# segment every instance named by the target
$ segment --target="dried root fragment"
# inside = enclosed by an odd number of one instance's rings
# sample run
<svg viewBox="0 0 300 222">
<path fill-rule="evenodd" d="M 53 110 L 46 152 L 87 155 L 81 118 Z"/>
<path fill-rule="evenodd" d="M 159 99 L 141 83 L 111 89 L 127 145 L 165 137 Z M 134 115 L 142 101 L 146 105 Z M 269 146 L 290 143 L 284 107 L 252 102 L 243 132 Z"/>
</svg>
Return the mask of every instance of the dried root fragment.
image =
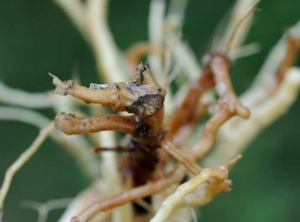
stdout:
<svg viewBox="0 0 300 222">
<path fill-rule="evenodd" d="M 63 82 L 55 76 L 51 75 L 53 78 L 53 84 L 57 86 L 56 92 L 62 95 L 71 95 L 87 103 L 93 103 L 100 104 L 115 111 L 126 111 L 141 117 L 148 117 L 153 115 L 163 107 L 164 98 L 166 95 L 166 90 L 159 86 L 154 80 L 151 74 L 149 64 L 140 64 L 137 69 L 136 75 L 134 81 L 126 83 L 121 82 L 104 85 L 91 84 L 90 88 L 88 88 L 78 85 L 71 80 Z"/>
</svg>

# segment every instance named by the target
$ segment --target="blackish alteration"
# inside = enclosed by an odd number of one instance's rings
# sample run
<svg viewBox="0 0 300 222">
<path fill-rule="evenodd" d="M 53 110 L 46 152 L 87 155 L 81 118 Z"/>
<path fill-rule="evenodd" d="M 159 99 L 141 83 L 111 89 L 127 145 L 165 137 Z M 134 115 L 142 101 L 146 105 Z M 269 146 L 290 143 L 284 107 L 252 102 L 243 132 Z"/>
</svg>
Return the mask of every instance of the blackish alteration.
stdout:
<svg viewBox="0 0 300 222">
<path fill-rule="evenodd" d="M 158 94 L 154 95 L 148 95 L 140 96 L 137 101 L 133 102 L 130 106 L 126 107 L 125 108 L 127 112 L 132 113 L 133 113 L 138 116 L 143 117 L 148 117 L 156 113 L 163 107 L 164 101 L 164 97 Z"/>
</svg>

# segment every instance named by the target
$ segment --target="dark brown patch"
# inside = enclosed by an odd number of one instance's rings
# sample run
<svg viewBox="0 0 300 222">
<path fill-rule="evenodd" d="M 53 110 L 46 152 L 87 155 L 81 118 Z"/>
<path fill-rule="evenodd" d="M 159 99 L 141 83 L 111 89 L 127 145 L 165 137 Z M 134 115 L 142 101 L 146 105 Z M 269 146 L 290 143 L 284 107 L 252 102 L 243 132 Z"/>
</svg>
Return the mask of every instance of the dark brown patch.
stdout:
<svg viewBox="0 0 300 222">
<path fill-rule="evenodd" d="M 152 130 L 139 118 L 138 117 L 136 121 L 137 125 L 137 133 L 139 137 L 151 137 L 152 135 Z"/>
<path fill-rule="evenodd" d="M 145 95 L 147 96 L 143 96 L 139 97 L 137 101 L 133 102 L 130 106 L 126 107 L 125 108 L 127 112 L 132 113 L 140 117 L 147 117 L 151 116 L 157 112 L 163 107 L 164 101 L 164 97 L 163 97 L 160 95 Z M 149 108 L 150 107 L 155 109 L 155 111 L 150 114 L 151 115 L 146 114 L 147 108 Z M 144 105 L 147 104 L 146 106 Z"/>
<path fill-rule="evenodd" d="M 66 115 L 68 116 L 66 117 L 70 118 L 74 118 L 75 116 L 75 115 L 70 113 Z"/>
<path fill-rule="evenodd" d="M 130 146 L 134 147 L 135 148 L 131 148 L 135 151 L 133 152 L 128 153 L 128 159 L 129 169 L 131 169 L 131 173 L 133 177 L 134 185 L 135 186 L 143 185 L 144 184 L 149 180 L 151 180 L 153 173 L 155 170 L 156 165 L 158 161 L 158 154 L 157 149 L 149 149 L 149 151 L 143 147 L 139 144 L 133 141 L 131 141 Z"/>
</svg>

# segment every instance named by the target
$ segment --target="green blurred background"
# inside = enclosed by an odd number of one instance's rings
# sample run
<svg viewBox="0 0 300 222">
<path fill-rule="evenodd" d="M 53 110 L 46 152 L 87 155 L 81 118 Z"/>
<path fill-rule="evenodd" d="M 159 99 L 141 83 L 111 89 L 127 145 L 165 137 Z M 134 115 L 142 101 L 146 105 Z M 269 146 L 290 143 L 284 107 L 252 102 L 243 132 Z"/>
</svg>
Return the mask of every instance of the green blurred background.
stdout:
<svg viewBox="0 0 300 222">
<path fill-rule="evenodd" d="M 244 222 L 257 221 L 300 221 L 299 201 L 300 197 L 300 178 L 299 123 L 300 103 L 299 98 L 288 113 L 265 130 L 253 141 L 244 154 L 244 158 L 230 174 L 233 184 L 231 193 L 222 193 L 212 202 L 198 211 L 198 219 L 205 222 L 220 221 Z M 19 88 L 31 92 L 41 92 L 53 89 L 51 79 L 46 73 L 50 72 L 64 79 L 70 79 L 73 63 L 78 63 L 81 82 L 86 86 L 91 82 L 98 82 L 95 66 L 95 62 L 90 49 L 59 7 L 49 0 L 14 0 L 8 1 L 0 0 L 0 80 L 12 88 Z M 34 211 L 22 208 L 20 204 L 22 200 L 33 200 L 42 202 L 56 198 L 72 197 L 88 185 L 88 181 L 67 153 L 52 141 L 48 139 L 30 161 L 16 174 L 5 203 L 4 222 L 35 222 L 38 214 Z M 262 49 L 259 53 L 236 61 L 232 75 L 234 87 L 238 93 L 243 92 L 249 85 L 262 64 L 267 54 L 284 32 L 300 18 L 300 0 L 264 0 L 258 5 L 262 10 L 256 14 L 247 42 L 260 42 Z M 233 4 L 233 0 L 190 0 L 187 9 L 183 38 L 188 41 L 199 58 L 205 53 L 215 27 L 226 12 Z M 118 46 L 124 50 L 137 41 L 147 39 L 147 22 L 149 1 L 133 0 L 111 0 L 109 19 L 111 28 Z M 38 133 L 38 129 L 29 125 L 8 121 L 0 121 L 0 182 L 4 177 L 5 171 L 31 143 Z M 56 221 L 63 210 L 53 210 L 46 221 Z M 52 110 L 41 110 L 44 115 L 53 118 L 55 114 Z"/>
</svg>

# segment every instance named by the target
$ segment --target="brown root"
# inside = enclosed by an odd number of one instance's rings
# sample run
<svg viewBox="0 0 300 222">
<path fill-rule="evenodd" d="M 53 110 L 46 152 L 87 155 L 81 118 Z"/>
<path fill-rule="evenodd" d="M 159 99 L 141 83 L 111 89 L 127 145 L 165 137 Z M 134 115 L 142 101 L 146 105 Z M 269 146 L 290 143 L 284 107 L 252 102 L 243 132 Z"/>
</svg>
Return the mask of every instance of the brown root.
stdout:
<svg viewBox="0 0 300 222">
<path fill-rule="evenodd" d="M 95 133 L 95 132 L 111 130 L 117 131 L 132 135 L 137 135 L 137 130 L 135 127 L 135 117 L 133 116 L 106 115 L 91 117 L 83 118 L 79 118 L 72 114 L 67 114 L 63 112 L 56 115 L 55 122 L 56 126 L 62 130 L 65 134 L 69 135 L 80 134 Z"/>
<path fill-rule="evenodd" d="M 70 80 L 63 82 L 55 76 L 51 75 L 53 78 L 53 84 L 57 86 L 55 91 L 62 95 L 70 95 L 83 101 L 86 103 L 91 103 L 100 104 L 105 107 L 107 107 L 115 111 L 126 111 L 141 117 L 148 117 L 153 115 L 163 107 L 164 98 L 166 95 L 166 90 L 159 86 L 154 80 L 151 74 L 149 64 L 140 64 L 137 69 L 135 78 L 133 82 L 123 83 L 123 82 L 104 85 L 91 84 L 90 89 L 79 85 Z"/>
<path fill-rule="evenodd" d="M 287 37 L 287 44 L 286 55 L 281 63 L 276 75 L 276 79 L 278 84 L 281 83 L 287 71 L 295 62 L 296 61 L 298 52 L 300 48 L 300 39 L 291 35 Z"/>
</svg>

